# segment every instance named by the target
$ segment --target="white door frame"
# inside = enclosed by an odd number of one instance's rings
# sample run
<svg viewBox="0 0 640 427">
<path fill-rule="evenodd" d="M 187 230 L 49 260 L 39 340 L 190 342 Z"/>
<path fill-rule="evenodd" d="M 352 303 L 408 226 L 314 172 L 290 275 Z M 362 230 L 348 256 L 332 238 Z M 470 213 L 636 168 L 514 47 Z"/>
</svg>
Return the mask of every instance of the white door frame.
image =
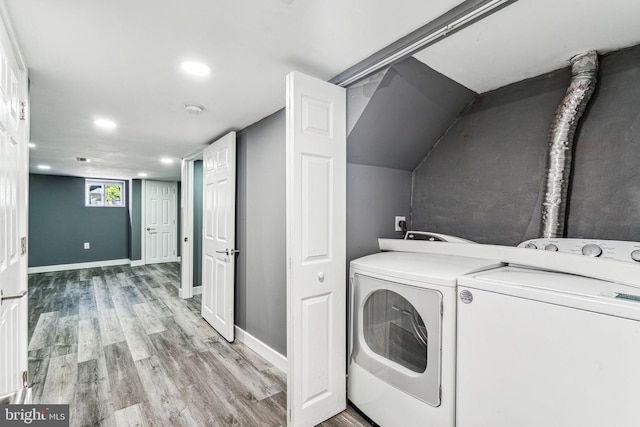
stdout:
<svg viewBox="0 0 640 427">
<path fill-rule="evenodd" d="M 194 214 L 194 162 L 202 159 L 202 150 L 196 153 L 182 158 L 181 173 L 181 237 L 180 242 L 182 246 L 181 255 L 181 280 L 179 292 L 179 296 L 184 299 L 193 297 L 193 286 L 194 236 L 194 224 L 193 220 Z"/>
<path fill-rule="evenodd" d="M 142 180 L 141 187 L 141 257 L 142 265 L 147 265 L 146 240 L 147 235 L 146 224 L 147 213 L 146 198 L 146 187 L 148 181 L 162 181 L 160 180 L 155 180 L 152 179 L 148 180 Z M 176 262 L 180 260 L 177 255 L 177 248 L 176 237 L 173 242 L 174 252 L 171 262 Z M 175 203 L 174 205 L 176 209 L 173 215 L 176 215 L 178 206 L 177 193 L 175 196 Z M 173 225 L 174 229 L 174 236 L 177 236 L 177 221 L 175 221 Z M 176 184 L 176 191 L 178 187 L 178 183 L 175 181 L 166 181 Z"/>
<path fill-rule="evenodd" d="M 25 112 L 24 118 L 17 117 L 16 137 L 18 141 L 17 156 L 18 164 L 14 166 L 19 172 L 17 179 L 17 188 L 13 189 L 16 193 L 17 209 L 15 213 L 15 223 L 11 234 L 16 251 L 16 259 L 12 268 L 16 270 L 9 274 L 15 274 L 9 286 L 4 285 L 5 297 L 14 296 L 18 298 L 7 299 L 3 300 L 3 307 L 12 311 L 8 316 L 9 326 L 15 339 L 7 339 L 11 346 L 5 348 L 6 342 L 3 342 L 1 364 L 3 369 L 10 370 L 17 375 L 7 376 L 0 386 L 0 395 L 16 391 L 22 387 L 23 379 L 19 372 L 26 372 L 28 368 L 27 334 L 28 314 L 28 300 L 27 296 L 28 282 L 28 255 L 27 251 L 28 237 L 28 179 L 28 173 L 30 129 L 29 99 L 28 88 L 28 69 L 11 23 L 5 3 L 0 1 L 0 35 L 4 52 L 9 62 L 12 56 L 17 67 L 15 94 L 11 92 L 11 80 L 7 89 L 7 97 L 15 95 L 15 116 L 21 115 L 21 102 L 25 103 Z M 30 403 L 30 396 L 27 392 L 24 396 L 29 395 L 24 403 Z M 17 343 L 17 348 L 12 347 Z"/>
</svg>

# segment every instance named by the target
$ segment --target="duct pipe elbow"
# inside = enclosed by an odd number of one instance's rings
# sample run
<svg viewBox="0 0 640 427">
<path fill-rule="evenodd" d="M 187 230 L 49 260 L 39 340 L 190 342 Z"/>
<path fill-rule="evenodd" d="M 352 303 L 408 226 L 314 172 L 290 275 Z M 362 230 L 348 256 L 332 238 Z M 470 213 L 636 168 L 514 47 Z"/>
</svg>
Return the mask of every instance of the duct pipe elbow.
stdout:
<svg viewBox="0 0 640 427">
<path fill-rule="evenodd" d="M 541 212 L 540 235 L 545 238 L 562 237 L 565 229 L 568 187 L 571 174 L 571 167 L 574 135 L 579 121 L 594 91 L 597 80 L 598 64 L 597 51 L 588 51 L 575 56 L 571 59 L 572 77 L 564 97 L 556 110 L 549 132 L 544 182 L 544 195 Z"/>
</svg>

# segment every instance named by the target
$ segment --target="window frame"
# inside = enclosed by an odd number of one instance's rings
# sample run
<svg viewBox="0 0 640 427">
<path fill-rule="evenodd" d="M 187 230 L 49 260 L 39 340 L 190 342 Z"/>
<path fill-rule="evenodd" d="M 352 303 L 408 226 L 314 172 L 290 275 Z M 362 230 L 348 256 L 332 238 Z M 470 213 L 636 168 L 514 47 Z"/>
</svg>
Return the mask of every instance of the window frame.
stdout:
<svg viewBox="0 0 640 427">
<path fill-rule="evenodd" d="M 85 195 L 85 207 L 93 207 L 116 208 L 126 208 L 126 185 L 124 180 L 93 179 L 86 178 L 85 181 L 85 187 L 84 191 Z M 120 187 L 120 204 L 107 204 L 105 198 L 106 198 L 105 189 L 107 185 L 116 185 Z M 94 186 L 102 186 L 102 199 L 100 204 L 91 204 L 91 193 L 90 188 Z"/>
</svg>

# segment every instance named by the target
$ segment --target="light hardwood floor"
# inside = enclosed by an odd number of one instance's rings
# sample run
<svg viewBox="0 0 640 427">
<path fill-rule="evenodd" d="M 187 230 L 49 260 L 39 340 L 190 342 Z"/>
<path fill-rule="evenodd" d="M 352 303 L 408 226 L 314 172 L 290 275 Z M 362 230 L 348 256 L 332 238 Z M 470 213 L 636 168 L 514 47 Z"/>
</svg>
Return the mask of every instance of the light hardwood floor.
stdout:
<svg viewBox="0 0 640 427">
<path fill-rule="evenodd" d="M 29 275 L 29 373 L 35 403 L 53 404 L 57 403 L 70 404 L 70 426 L 219 426 L 266 427 L 286 425 L 286 375 L 238 341 L 230 345 L 200 317 L 200 296 L 185 301 L 176 296 L 180 275 L 179 264 L 171 263 L 135 267 L 121 266 L 36 274 Z M 324 427 L 355 426 L 371 426 L 351 408 L 349 409 L 320 425 Z"/>
</svg>

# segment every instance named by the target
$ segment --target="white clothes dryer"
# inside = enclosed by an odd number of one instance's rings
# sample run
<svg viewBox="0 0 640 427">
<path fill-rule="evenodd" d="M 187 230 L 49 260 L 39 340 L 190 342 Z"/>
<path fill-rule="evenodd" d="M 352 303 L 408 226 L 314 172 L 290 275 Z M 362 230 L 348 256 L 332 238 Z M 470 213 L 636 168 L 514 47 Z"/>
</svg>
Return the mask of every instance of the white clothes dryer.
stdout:
<svg viewBox="0 0 640 427">
<path fill-rule="evenodd" d="M 501 263 L 489 260 L 428 253 L 420 241 L 403 241 L 403 251 L 391 251 L 374 254 L 352 261 L 350 271 L 350 335 L 348 365 L 348 397 L 351 403 L 377 424 L 384 427 L 410 426 L 453 427 L 455 423 L 456 279 L 461 275 L 499 267 Z M 438 235 L 443 241 L 456 239 Z"/>
<path fill-rule="evenodd" d="M 563 256 L 563 267 L 571 268 L 574 260 L 598 275 L 599 279 L 544 269 L 539 262 L 536 269 L 511 266 L 460 277 L 458 290 L 457 427 L 600 427 L 604 426 L 633 427 L 640 425 L 638 410 L 640 392 L 640 243 L 575 239 L 536 239 L 519 245 L 533 249 L 576 254 L 572 257 Z M 613 275 L 627 283 L 622 284 L 605 279 Z M 553 265 L 557 254 L 548 253 L 548 264 Z M 583 255 L 608 259 L 585 259 Z"/>
</svg>

